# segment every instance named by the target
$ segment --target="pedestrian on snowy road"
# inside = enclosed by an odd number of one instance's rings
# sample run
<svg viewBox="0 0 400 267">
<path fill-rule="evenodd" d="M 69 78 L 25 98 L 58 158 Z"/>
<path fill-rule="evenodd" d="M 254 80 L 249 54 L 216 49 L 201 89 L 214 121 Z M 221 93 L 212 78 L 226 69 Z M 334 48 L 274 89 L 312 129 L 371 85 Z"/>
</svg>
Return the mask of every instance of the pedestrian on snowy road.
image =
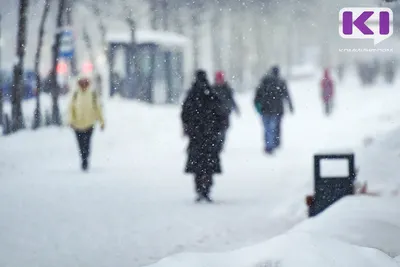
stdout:
<svg viewBox="0 0 400 267">
<path fill-rule="evenodd" d="M 188 154 L 188 158 L 185 170 L 186 173 L 193 173 L 195 176 L 195 184 L 197 195 L 197 202 L 204 200 L 211 202 L 210 191 L 213 184 L 213 175 L 221 172 L 220 155 L 222 148 L 222 141 L 221 136 L 224 130 L 224 120 L 226 115 L 224 112 L 221 100 L 217 96 L 210 85 L 204 70 L 198 70 L 196 74 L 195 80 L 183 104 L 181 116 L 184 133 L 189 139 L 189 145 L 187 150 Z"/>
<path fill-rule="evenodd" d="M 81 159 L 81 166 L 83 170 L 87 170 L 90 153 L 90 149 L 91 139 L 95 124 L 98 120 L 100 123 L 101 130 L 104 130 L 104 119 L 101 106 L 99 103 L 96 92 L 90 88 L 90 82 L 88 78 L 83 77 L 78 80 L 78 89 L 73 94 L 73 96 L 69 106 L 69 125 L 75 132 L 78 143 Z"/>
<path fill-rule="evenodd" d="M 330 115 L 332 111 L 333 105 L 334 85 L 333 79 L 332 79 L 330 74 L 329 69 L 325 69 L 324 74 L 324 76 L 321 82 L 322 98 L 324 105 L 325 115 Z"/>
<path fill-rule="evenodd" d="M 265 149 L 265 153 L 271 154 L 280 146 L 281 140 L 281 124 L 284 113 L 284 102 L 288 103 L 291 113 L 294 112 L 292 101 L 287 86 L 286 81 L 280 77 L 280 69 L 276 66 L 272 68 L 270 73 L 263 78 L 256 91 L 254 102 L 255 108 L 262 118 L 264 127 Z"/>
<path fill-rule="evenodd" d="M 226 135 L 230 125 L 230 115 L 234 110 L 239 117 L 240 111 L 238 105 L 237 105 L 233 95 L 234 94 L 233 90 L 225 79 L 225 75 L 222 71 L 218 71 L 215 75 L 215 82 L 213 86 L 213 89 L 219 99 L 222 103 L 226 116 L 223 122 L 224 130 L 222 133 L 222 144 L 223 148 L 226 139 Z"/>
</svg>

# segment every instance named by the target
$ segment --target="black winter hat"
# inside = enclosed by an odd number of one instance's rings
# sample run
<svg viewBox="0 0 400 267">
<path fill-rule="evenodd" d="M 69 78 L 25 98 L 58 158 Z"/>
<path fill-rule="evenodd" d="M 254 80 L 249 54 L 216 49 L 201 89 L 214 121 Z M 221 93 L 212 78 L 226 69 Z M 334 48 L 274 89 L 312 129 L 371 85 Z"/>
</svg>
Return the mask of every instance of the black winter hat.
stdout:
<svg viewBox="0 0 400 267">
<path fill-rule="evenodd" d="M 203 70 L 197 70 L 196 73 L 196 80 L 199 81 L 208 81 L 206 72 Z"/>
<path fill-rule="evenodd" d="M 273 66 L 271 69 L 271 74 L 276 77 L 278 77 L 280 74 L 280 68 L 277 66 Z"/>
</svg>

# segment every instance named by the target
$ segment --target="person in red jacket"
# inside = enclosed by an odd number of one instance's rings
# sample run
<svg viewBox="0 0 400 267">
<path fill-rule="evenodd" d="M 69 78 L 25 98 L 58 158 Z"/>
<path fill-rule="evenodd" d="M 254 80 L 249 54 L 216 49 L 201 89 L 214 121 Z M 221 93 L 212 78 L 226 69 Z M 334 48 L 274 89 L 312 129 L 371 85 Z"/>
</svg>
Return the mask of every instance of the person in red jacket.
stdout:
<svg viewBox="0 0 400 267">
<path fill-rule="evenodd" d="M 324 74 L 324 76 L 321 82 L 322 96 L 322 98 L 324 105 L 326 115 L 329 115 L 332 111 L 333 103 L 334 87 L 334 83 L 329 71 L 329 69 L 325 69 Z"/>
</svg>

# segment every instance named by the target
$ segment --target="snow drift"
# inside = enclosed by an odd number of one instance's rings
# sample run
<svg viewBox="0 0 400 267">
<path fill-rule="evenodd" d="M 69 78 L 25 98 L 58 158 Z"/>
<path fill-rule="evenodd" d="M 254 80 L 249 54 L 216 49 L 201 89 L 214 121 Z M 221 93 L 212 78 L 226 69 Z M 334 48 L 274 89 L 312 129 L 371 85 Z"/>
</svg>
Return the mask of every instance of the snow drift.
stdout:
<svg viewBox="0 0 400 267">
<path fill-rule="evenodd" d="M 398 208 L 396 199 L 388 197 L 377 197 L 355 196 L 342 199 L 319 216 L 305 221 L 288 232 L 261 244 L 227 253 L 215 254 L 180 254 L 163 260 L 151 266 L 156 267 L 204 266 L 213 267 L 225 266 L 238 267 L 281 266 L 333 267 L 380 266 L 398 266 L 394 258 L 400 254 L 400 245 L 398 241 L 400 237 L 400 212 Z"/>
<path fill-rule="evenodd" d="M 361 165 L 359 181 L 367 181 L 380 196 L 357 195 L 344 198 L 337 202 L 318 216 L 305 220 L 285 233 L 260 244 L 229 252 L 209 254 L 187 253 L 175 255 L 164 259 L 155 264 L 149 266 L 154 267 L 206 266 L 211 267 L 227 266 L 238 267 L 259 267 L 263 266 L 280 267 L 302 266 L 313 267 L 325 266 L 329 267 L 386 266 L 400 266 L 400 212 L 398 208 L 399 199 L 395 193 L 398 184 L 395 179 L 400 149 L 399 142 L 400 128 L 391 132 L 382 139 L 373 141 L 371 145 L 358 150 L 361 155 L 358 160 Z M 386 178 L 380 177 L 382 173 L 388 176 Z M 392 188 L 394 192 L 387 189 Z"/>
</svg>

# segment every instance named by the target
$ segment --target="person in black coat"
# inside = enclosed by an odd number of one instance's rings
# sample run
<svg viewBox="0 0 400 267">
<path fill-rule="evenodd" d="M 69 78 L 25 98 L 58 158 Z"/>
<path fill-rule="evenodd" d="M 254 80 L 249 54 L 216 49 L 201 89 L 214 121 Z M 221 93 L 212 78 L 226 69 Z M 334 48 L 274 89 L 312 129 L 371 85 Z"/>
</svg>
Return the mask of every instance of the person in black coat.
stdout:
<svg viewBox="0 0 400 267">
<path fill-rule="evenodd" d="M 210 86 L 204 71 L 200 70 L 196 72 L 196 78 L 183 104 L 181 116 L 184 133 L 189 139 L 189 145 L 187 150 L 188 154 L 188 158 L 185 170 L 186 173 L 193 173 L 195 176 L 196 191 L 198 195 L 196 201 L 205 200 L 211 202 L 210 191 L 213 184 L 213 175 L 222 172 L 219 155 L 222 149 L 222 140 L 221 135 L 224 128 L 223 124 L 225 116 L 221 101 Z"/>
<path fill-rule="evenodd" d="M 233 110 L 239 117 L 240 111 L 238 106 L 234 98 L 233 94 L 233 90 L 230 86 L 225 80 L 225 76 L 222 71 L 218 71 L 215 75 L 215 84 L 212 86 L 217 96 L 222 103 L 225 114 L 224 120 L 223 122 L 224 130 L 222 134 L 222 145 L 224 146 L 226 135 L 230 125 L 230 116 Z"/>
<path fill-rule="evenodd" d="M 281 136 L 281 123 L 284 112 L 284 102 L 288 103 L 290 111 L 293 113 L 294 110 L 292 102 L 287 86 L 286 81 L 281 78 L 279 68 L 275 66 L 271 70 L 270 74 L 266 75 L 256 90 L 256 95 L 254 100 L 254 104 L 258 112 L 262 116 L 264 127 L 265 151 L 270 154 L 277 148 L 280 146 Z"/>
</svg>

